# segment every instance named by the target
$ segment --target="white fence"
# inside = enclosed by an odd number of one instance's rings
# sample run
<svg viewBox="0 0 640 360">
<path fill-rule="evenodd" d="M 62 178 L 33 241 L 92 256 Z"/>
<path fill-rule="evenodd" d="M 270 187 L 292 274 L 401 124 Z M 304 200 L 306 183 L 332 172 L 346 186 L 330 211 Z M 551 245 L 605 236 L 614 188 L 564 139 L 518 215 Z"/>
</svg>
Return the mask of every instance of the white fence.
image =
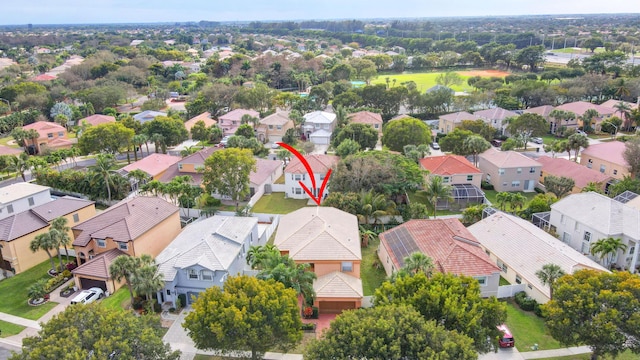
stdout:
<svg viewBox="0 0 640 360">
<path fill-rule="evenodd" d="M 507 298 L 515 296 L 516 293 L 523 291 L 525 291 L 525 284 L 516 284 L 514 285 L 507 285 L 499 286 L 497 296 L 497 298 Z"/>
<path fill-rule="evenodd" d="M 284 184 L 271 184 L 271 191 L 274 192 L 286 192 L 286 185 Z"/>
</svg>

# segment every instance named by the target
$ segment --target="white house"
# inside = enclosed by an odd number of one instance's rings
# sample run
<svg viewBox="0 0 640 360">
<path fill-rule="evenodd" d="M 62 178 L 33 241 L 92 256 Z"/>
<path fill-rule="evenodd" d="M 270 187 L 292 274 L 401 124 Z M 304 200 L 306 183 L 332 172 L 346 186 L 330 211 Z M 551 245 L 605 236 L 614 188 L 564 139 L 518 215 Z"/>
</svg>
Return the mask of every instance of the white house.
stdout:
<svg viewBox="0 0 640 360">
<path fill-rule="evenodd" d="M 313 111 L 315 112 L 308 113 L 304 115 L 304 123 L 302 127 L 305 137 L 316 144 L 322 145 L 326 145 L 330 143 L 331 134 L 335 127 L 337 114 L 320 111 Z"/>
<path fill-rule="evenodd" d="M 286 197 L 297 199 L 308 199 L 309 195 L 305 192 L 300 183 L 301 180 L 312 193 L 316 197 L 328 171 L 336 165 L 339 159 L 337 156 L 320 154 L 313 154 L 304 156 L 311 168 L 315 179 L 315 188 L 304 164 L 296 157 L 292 159 L 284 170 L 285 176 L 285 189 Z M 325 187 L 324 196 L 328 195 L 328 189 Z"/>
<path fill-rule="evenodd" d="M 51 197 L 50 188 L 48 187 L 30 183 L 23 182 L 21 183 L 17 183 L 1 188 L 0 189 L 0 219 L 3 219 L 15 214 L 23 212 L 36 206 L 44 204 L 53 200 Z"/>
<path fill-rule="evenodd" d="M 175 307 L 178 296 L 182 294 L 186 295 L 186 304 L 181 304 L 184 306 L 192 303 L 199 293 L 212 286 L 222 287 L 227 277 L 242 274 L 245 270 L 249 270 L 246 263 L 246 254 L 250 246 L 261 245 L 258 233 L 258 219 L 253 217 L 232 217 L 216 215 L 190 224 L 155 258 L 159 268 L 159 272 L 163 274 L 165 283 L 164 287 L 158 294 L 158 300 L 162 303 L 169 302 Z"/>
</svg>

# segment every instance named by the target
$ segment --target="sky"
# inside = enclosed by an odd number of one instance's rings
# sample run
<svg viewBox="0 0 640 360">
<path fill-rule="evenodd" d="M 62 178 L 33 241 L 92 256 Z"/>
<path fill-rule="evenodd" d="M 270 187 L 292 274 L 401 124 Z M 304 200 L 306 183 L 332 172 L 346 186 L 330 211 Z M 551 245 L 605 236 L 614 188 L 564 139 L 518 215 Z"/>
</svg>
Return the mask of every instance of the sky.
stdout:
<svg viewBox="0 0 640 360">
<path fill-rule="evenodd" d="M 451 0 L 447 1 L 421 0 L 270 0 L 23 0 L 0 0 L 0 25 L 27 24 L 41 24 L 178 22 L 207 20 L 212 21 L 291 20 L 316 19 L 405 18 L 455 16 L 566 14 L 622 13 L 640 13 L 640 0 L 553 0 Z"/>
</svg>

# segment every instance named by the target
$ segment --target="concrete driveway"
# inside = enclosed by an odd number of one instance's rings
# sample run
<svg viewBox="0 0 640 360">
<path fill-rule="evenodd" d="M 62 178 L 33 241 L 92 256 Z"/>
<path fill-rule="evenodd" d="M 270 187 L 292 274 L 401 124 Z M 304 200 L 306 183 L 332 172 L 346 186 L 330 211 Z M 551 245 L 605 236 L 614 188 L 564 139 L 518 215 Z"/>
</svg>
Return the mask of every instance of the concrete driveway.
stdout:
<svg viewBox="0 0 640 360">
<path fill-rule="evenodd" d="M 524 358 L 519 352 L 516 348 L 506 348 L 504 349 L 500 348 L 497 353 L 492 352 L 485 354 L 479 356 L 478 359 L 481 360 L 524 360 Z"/>
</svg>

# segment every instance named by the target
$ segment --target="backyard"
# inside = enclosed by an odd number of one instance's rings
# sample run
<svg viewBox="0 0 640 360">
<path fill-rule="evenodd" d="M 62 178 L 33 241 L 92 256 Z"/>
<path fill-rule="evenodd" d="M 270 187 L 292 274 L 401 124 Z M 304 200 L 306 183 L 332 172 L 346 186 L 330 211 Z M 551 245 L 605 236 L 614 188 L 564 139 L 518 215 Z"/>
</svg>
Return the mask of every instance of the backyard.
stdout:
<svg viewBox="0 0 640 360">
<path fill-rule="evenodd" d="M 522 310 L 512 301 L 507 301 L 507 317 L 506 324 L 511 331 L 516 343 L 516 348 L 521 352 L 531 351 L 534 344 L 538 344 L 538 350 L 545 350 L 561 348 L 562 347 L 559 342 L 552 338 L 547 330 L 543 319 L 539 317 L 532 312 L 527 312 Z"/>
<path fill-rule="evenodd" d="M 383 283 L 386 278 L 386 274 L 383 268 L 379 263 L 377 251 L 379 244 L 379 239 L 376 237 L 369 241 L 369 247 L 362 247 L 362 258 L 360 271 L 363 287 L 364 296 L 373 295 L 374 291 Z M 380 265 L 376 269 L 375 264 Z"/>
<path fill-rule="evenodd" d="M 494 190 L 485 190 L 483 189 L 486 199 L 493 205 L 491 206 L 497 207 L 497 201 L 496 196 L 498 192 Z M 526 201 L 522 209 L 525 209 L 528 205 L 531 200 L 534 197 L 539 193 L 536 192 L 518 192 L 523 195 L 526 197 Z M 512 211 L 511 206 L 512 205 L 508 204 L 507 203 L 505 211 Z M 513 193 L 519 193 L 517 192 L 515 192 Z"/>
<path fill-rule="evenodd" d="M 386 79 L 389 78 L 390 86 L 393 86 L 393 80 L 396 80 L 396 85 L 399 85 L 405 82 L 414 81 L 419 91 L 423 92 L 437 84 L 437 77 L 444 72 L 428 72 L 408 73 L 407 72 L 400 74 L 381 74 L 375 79 L 370 82 L 373 84 L 385 84 L 387 83 Z M 466 83 L 468 79 L 473 76 L 477 76 L 490 77 L 494 76 L 499 77 L 504 77 L 510 74 L 502 71 L 492 70 L 471 70 L 467 71 L 456 71 L 461 77 L 463 81 L 460 85 L 451 85 L 449 87 L 458 92 L 465 91 L 473 91 L 473 88 Z"/>
<path fill-rule="evenodd" d="M 252 208 L 252 212 L 256 213 L 279 214 L 286 214 L 307 206 L 308 200 L 304 199 L 285 199 L 285 193 L 277 193 L 273 193 L 269 195 L 263 195 L 260 199 Z"/>
</svg>

